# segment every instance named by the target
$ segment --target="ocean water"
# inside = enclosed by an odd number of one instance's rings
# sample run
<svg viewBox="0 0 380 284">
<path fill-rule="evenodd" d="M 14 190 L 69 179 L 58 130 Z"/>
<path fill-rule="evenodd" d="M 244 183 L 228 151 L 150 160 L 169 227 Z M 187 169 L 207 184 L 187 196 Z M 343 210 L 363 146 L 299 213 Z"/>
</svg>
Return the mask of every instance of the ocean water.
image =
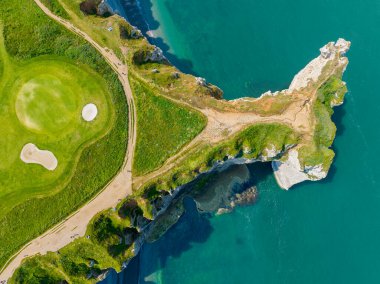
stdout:
<svg viewBox="0 0 380 284">
<path fill-rule="evenodd" d="M 380 283 L 380 165 L 378 161 L 380 150 L 380 89 L 380 1 L 374 0 L 353 1 L 349 0 L 292 1 L 276 0 L 161 0 L 155 1 L 141 0 L 141 10 L 148 24 L 138 17 L 133 18 L 145 31 L 150 30 L 158 38 L 151 40 L 163 48 L 170 60 L 182 70 L 204 77 L 224 90 L 226 98 L 231 99 L 246 96 L 256 96 L 269 89 L 273 91 L 286 88 L 295 74 L 318 54 L 318 49 L 326 43 L 342 36 L 353 43 L 348 55 L 350 63 L 344 77 L 349 89 L 344 105 L 336 109 L 333 119 L 339 129 L 334 144 L 336 157 L 328 178 L 320 182 L 306 182 L 286 192 L 278 188 L 268 165 L 253 164 L 250 169 L 258 184 L 259 198 L 255 205 L 239 208 L 230 214 L 215 216 L 197 214 L 191 201 L 187 201 L 187 212 L 180 220 L 161 240 L 145 246 L 130 268 L 120 275 L 113 275 L 106 282 L 114 283 L 287 283 Z"/>
</svg>

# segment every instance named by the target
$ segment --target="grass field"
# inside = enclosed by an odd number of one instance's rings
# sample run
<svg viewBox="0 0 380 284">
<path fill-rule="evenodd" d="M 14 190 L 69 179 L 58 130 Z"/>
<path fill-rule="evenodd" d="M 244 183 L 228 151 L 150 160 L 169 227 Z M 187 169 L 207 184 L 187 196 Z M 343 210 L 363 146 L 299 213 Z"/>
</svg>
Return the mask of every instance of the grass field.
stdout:
<svg viewBox="0 0 380 284">
<path fill-rule="evenodd" d="M 54 193 L 58 188 L 52 188 L 52 184 L 65 183 L 71 175 L 81 149 L 94 139 L 107 132 L 113 118 L 113 114 L 109 101 L 110 96 L 101 77 L 95 73 L 76 66 L 64 59 L 39 57 L 20 64 L 12 64 L 10 59 L 2 60 L 5 62 L 3 75 L 0 81 L 0 96 L 1 100 L 0 117 L 0 122 L 3 126 L 0 138 L 0 156 L 5 157 L 0 160 L 0 199 L 8 201 L 0 203 L 0 217 L 16 205 L 31 197 Z M 28 143 L 34 143 L 39 147 L 51 151 L 58 159 L 58 168 L 51 172 L 36 164 L 27 164 L 20 160 L 21 148 Z M 81 110 L 86 103 L 93 103 L 98 106 L 99 113 L 96 119 L 91 122 L 84 121 L 81 116 Z"/>
<path fill-rule="evenodd" d="M 1 40 L 0 51 L 0 122 L 2 126 L 0 132 L 0 213 L 0 267 L 24 244 L 64 218 L 96 194 L 119 170 L 124 160 L 126 149 L 128 119 L 126 101 L 122 87 L 116 75 L 97 51 L 89 44 L 49 19 L 31 0 L 12 1 L 4 0 L 0 8 Z M 19 157 L 22 146 L 29 142 L 54 153 L 58 160 L 58 167 L 53 171 L 49 171 L 39 165 L 23 163 Z M 95 121 L 85 122 L 81 116 L 81 110 L 86 103 L 95 103 L 99 111 Z"/>
<path fill-rule="evenodd" d="M 51 11 L 55 14 L 63 18 L 68 19 L 69 17 L 68 13 L 66 11 L 58 1 L 59 0 L 42 0 L 41 2 Z"/>
<path fill-rule="evenodd" d="M 333 105 L 343 103 L 344 98 L 347 88 L 341 78 L 342 74 L 338 74 L 328 79 L 318 90 L 318 97 L 313 106 L 313 111 L 315 118 L 315 126 L 313 140 L 307 145 L 300 147 L 299 154 L 301 165 L 322 165 L 324 170 L 328 171 L 335 155 L 334 151 L 330 147 L 332 146 L 336 133 L 336 126 L 331 119 L 332 114 L 334 113 L 333 109 Z"/>
<path fill-rule="evenodd" d="M 73 168 L 69 181 L 60 188 L 47 185 L 50 195 L 40 187 L 44 198 L 30 198 L 12 209 L 4 218 L 0 218 L 0 227 L 6 229 L 0 232 L 0 266 L 25 242 L 60 220 L 95 194 L 112 176 L 120 166 L 125 150 L 126 124 L 127 120 L 125 103 L 117 79 L 99 56 L 87 45 L 50 22 L 32 7 L 32 0 L 21 0 L 22 4 L 4 0 L 5 9 L 0 5 L 0 16 L 7 15 L 5 30 L 5 44 L 10 60 L 0 60 L 0 75 L 5 76 L 6 70 L 12 66 L 19 80 L 6 80 L 12 83 L 5 84 L 14 100 L 14 121 L 19 121 L 21 126 L 37 136 L 42 127 L 45 139 L 70 136 L 73 146 L 75 141 L 72 128 L 83 102 L 73 94 L 72 87 L 76 90 L 82 88 L 84 99 L 93 84 L 106 80 L 105 94 L 111 94 L 110 98 L 105 95 L 106 101 L 111 107 L 108 115 L 111 123 L 105 122 L 110 128 L 107 135 L 84 148 L 76 167 L 67 166 Z M 11 279 L 9 283 L 56 283 L 63 280 L 73 283 L 96 283 L 96 277 L 104 268 L 112 267 L 119 270 L 123 262 L 133 255 L 133 237 L 147 221 L 141 218 L 153 219 L 168 192 L 186 183 L 232 157 L 268 160 L 268 148 L 284 152 L 291 146 L 304 142 L 301 135 L 285 124 L 273 123 L 262 123 L 252 125 L 214 145 L 204 142 L 185 150 L 167 171 L 145 182 L 115 208 L 106 210 L 94 217 L 87 228 L 86 237 L 80 237 L 57 252 L 26 259 Z M 275 97 L 267 96 L 253 102 L 228 104 L 220 100 L 210 99 L 209 87 L 199 87 L 192 76 L 181 73 L 179 78 L 172 77 L 175 67 L 163 64 L 151 63 L 134 66 L 131 59 L 135 53 L 149 46 L 145 40 L 120 40 L 117 17 L 104 18 L 86 17 L 79 12 L 78 5 L 81 0 L 42 0 L 57 14 L 62 13 L 61 8 L 67 9 L 65 16 L 101 44 L 115 50 L 121 57 L 120 41 L 127 49 L 125 60 L 129 63 L 130 79 L 136 103 L 137 115 L 137 144 L 133 171 L 135 175 L 142 175 L 156 169 L 188 143 L 204 128 L 206 121 L 199 113 L 165 98 L 161 94 L 201 107 L 213 106 L 220 110 L 237 109 L 243 111 L 254 111 L 263 116 L 281 113 L 298 98 L 281 94 Z M 312 138 L 300 150 L 301 163 L 322 163 L 330 166 L 333 153 L 329 148 L 335 135 L 335 128 L 330 119 L 332 112 L 331 105 L 341 102 L 346 88 L 339 78 L 334 78 L 319 88 L 318 101 L 312 105 L 316 128 Z M 63 61 L 68 64 L 61 70 L 55 70 L 46 74 L 33 65 L 34 60 L 43 62 L 48 58 L 56 63 Z M 86 81 L 91 86 L 79 86 L 65 75 L 84 76 L 88 74 L 97 82 Z M 30 102 L 30 94 L 37 83 L 44 99 L 36 105 Z M 46 110 L 50 105 L 56 105 L 62 115 Z M 22 71 L 28 63 L 36 70 L 30 73 Z M 91 140 L 90 135 L 100 135 L 90 132 L 83 139 Z M 59 149 L 45 143 L 55 152 L 59 155 Z M 46 82 L 54 86 L 54 90 L 46 87 Z M 112 33 L 106 29 L 110 26 L 115 27 Z M 102 133 L 103 129 L 100 124 L 98 132 Z M 81 128 L 82 121 L 74 129 Z M 151 72 L 156 67 L 160 72 Z M 68 79 L 71 85 L 63 84 Z M 3 59 L 8 56 L 2 51 Z M 60 120 L 63 115 L 67 120 Z"/>
<path fill-rule="evenodd" d="M 138 232 L 135 228 L 137 221 L 131 222 L 132 216 L 143 215 L 148 218 L 153 218 L 152 211 L 152 203 L 165 191 L 192 180 L 198 175 L 201 168 L 205 171 L 211 168 L 216 161 L 223 160 L 227 155 L 232 154 L 238 155 L 242 147 L 246 147 L 250 149 L 249 153 L 243 155 L 248 158 L 257 158 L 265 152 L 265 148 L 272 145 L 279 149 L 283 149 L 288 145 L 297 142 L 298 137 L 289 127 L 279 124 L 259 124 L 250 127 L 228 140 L 214 147 L 207 145 L 197 148 L 180 165 L 151 183 L 147 187 L 135 192 L 117 206 L 116 210 L 108 209 L 95 216 L 88 226 L 86 233 L 91 238 L 87 239 L 84 237 L 77 239 L 63 248 L 58 253 L 54 252 L 41 256 L 36 256 L 25 260 L 20 268 L 18 268 L 9 283 L 55 283 L 65 280 L 71 283 L 97 283 L 96 277 L 88 279 L 88 274 L 97 275 L 105 268 L 112 267 L 119 272 L 123 262 L 130 259 L 133 255 L 132 250 L 134 246 L 130 244 L 131 231 Z M 90 265 L 91 259 L 94 266 Z"/>
<path fill-rule="evenodd" d="M 277 150 L 284 151 L 287 146 L 297 144 L 299 140 L 299 135 L 286 125 L 275 123 L 267 124 L 255 124 L 240 132 L 229 139 L 216 145 L 202 144 L 186 155 L 186 159 L 164 174 L 143 185 L 140 191 L 145 192 L 144 196 L 148 198 L 156 196 L 159 192 L 164 191 L 172 190 L 191 181 L 201 173 L 206 172 L 212 168 L 216 163 L 227 160 L 230 157 L 242 157 L 248 159 L 257 159 L 262 155 L 266 155 L 266 149 L 274 147 Z M 143 212 L 147 218 L 151 217 L 150 212 Z"/>
<path fill-rule="evenodd" d="M 191 141 L 206 125 L 206 119 L 198 112 L 177 104 L 154 93 L 154 91 L 143 83 L 135 79 L 130 79 L 132 87 L 136 99 L 137 117 L 137 140 L 134 164 L 133 170 L 136 175 L 142 175 L 155 169 L 161 166 L 165 160 L 172 156 L 187 143 Z"/>
</svg>

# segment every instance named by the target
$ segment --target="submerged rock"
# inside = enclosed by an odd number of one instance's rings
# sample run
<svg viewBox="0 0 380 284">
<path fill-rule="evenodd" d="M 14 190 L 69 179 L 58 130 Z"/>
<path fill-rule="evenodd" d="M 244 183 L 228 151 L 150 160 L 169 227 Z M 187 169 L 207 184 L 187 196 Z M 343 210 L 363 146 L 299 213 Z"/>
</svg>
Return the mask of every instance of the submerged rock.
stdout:
<svg viewBox="0 0 380 284">
<path fill-rule="evenodd" d="M 236 207 L 237 206 L 242 206 L 254 204 L 257 199 L 258 193 L 258 192 L 257 188 L 254 186 L 251 187 L 250 187 L 244 191 L 236 194 L 231 198 L 232 200 L 230 204 L 232 208 Z"/>
</svg>

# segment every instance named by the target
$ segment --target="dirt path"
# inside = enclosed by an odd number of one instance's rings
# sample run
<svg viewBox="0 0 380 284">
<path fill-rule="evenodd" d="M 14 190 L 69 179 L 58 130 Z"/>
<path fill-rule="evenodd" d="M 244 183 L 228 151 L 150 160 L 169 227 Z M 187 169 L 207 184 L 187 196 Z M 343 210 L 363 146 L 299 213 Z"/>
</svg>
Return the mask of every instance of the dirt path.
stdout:
<svg viewBox="0 0 380 284">
<path fill-rule="evenodd" d="M 196 146 L 208 144 L 214 145 L 221 142 L 227 138 L 231 137 L 248 126 L 259 123 L 279 123 L 286 124 L 305 136 L 309 135 L 311 133 L 313 125 L 310 116 L 310 102 L 306 96 L 300 95 L 300 99 L 296 101 L 282 114 L 268 117 L 264 117 L 254 113 L 243 113 L 221 112 L 211 109 L 197 109 L 207 117 L 208 121 L 204 130 L 187 145 L 183 148 L 178 153 L 167 160 L 162 167 L 154 171 L 143 176 L 135 177 L 133 183 L 135 188 L 138 188 L 148 181 L 162 175 L 183 161 L 188 156 L 183 154 L 192 151 Z"/>
<path fill-rule="evenodd" d="M 25 257 L 39 253 L 43 254 L 49 251 L 56 251 L 71 242 L 76 238 L 84 235 L 88 223 L 95 214 L 107 208 L 115 207 L 117 203 L 132 191 L 132 171 L 133 157 L 136 140 L 136 111 L 132 93 L 128 79 L 128 68 L 117 57 L 112 51 L 99 45 L 87 34 L 77 28 L 71 23 L 53 14 L 38 0 L 34 0 L 37 5 L 51 18 L 60 23 L 68 29 L 79 35 L 95 47 L 104 57 L 118 75 L 124 89 L 129 109 L 129 131 L 127 155 L 122 170 L 105 188 L 105 189 L 79 210 L 41 236 L 33 240 L 17 253 L 0 275 L 0 281 L 9 279 Z M 311 138 L 314 127 L 314 120 L 311 109 L 312 104 L 316 97 L 316 88 L 312 93 L 294 92 L 297 98 L 282 114 L 266 117 L 253 113 L 220 112 L 213 109 L 197 109 L 207 117 L 208 121 L 204 130 L 186 146 L 181 149 L 177 154 L 168 159 L 162 167 L 144 176 L 133 178 L 133 184 L 137 187 L 154 178 L 165 173 L 185 159 L 188 153 L 201 144 L 216 144 L 235 134 L 250 125 L 257 123 L 271 123 L 275 122 L 287 124 L 295 130 L 303 135 L 305 140 Z M 167 98 L 176 101 L 172 98 Z"/>
<path fill-rule="evenodd" d="M 83 38 L 99 51 L 118 75 L 123 86 L 128 104 L 129 116 L 129 122 L 128 145 L 125 161 L 121 170 L 111 182 L 101 192 L 85 205 L 66 219 L 26 245 L 18 252 L 12 258 L 1 272 L 0 277 L 0 281 L 5 281 L 9 279 L 15 270 L 21 263 L 24 258 L 34 255 L 38 253 L 43 254 L 49 251 L 56 251 L 73 241 L 77 237 L 84 236 L 86 228 L 92 217 L 99 212 L 108 208 L 115 207 L 119 201 L 132 192 L 132 166 L 136 137 L 136 111 L 132 94 L 128 78 L 128 67 L 122 63 L 112 51 L 104 47 L 102 47 L 89 36 L 77 28 L 72 24 L 55 15 L 49 10 L 38 0 L 34 0 L 44 13 L 70 30 Z"/>
</svg>

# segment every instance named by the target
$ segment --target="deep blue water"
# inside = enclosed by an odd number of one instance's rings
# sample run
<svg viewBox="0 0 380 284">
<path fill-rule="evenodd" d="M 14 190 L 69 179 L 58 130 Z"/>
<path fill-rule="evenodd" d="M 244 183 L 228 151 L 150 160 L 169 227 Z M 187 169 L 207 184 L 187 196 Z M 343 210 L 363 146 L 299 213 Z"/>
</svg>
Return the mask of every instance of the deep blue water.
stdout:
<svg viewBox="0 0 380 284">
<path fill-rule="evenodd" d="M 143 14 L 158 38 L 153 41 L 162 47 L 172 62 L 184 71 L 202 76 L 219 86 L 225 91 L 225 97 L 230 99 L 245 96 L 257 96 L 268 89 L 275 90 L 286 88 L 295 74 L 314 57 L 318 55 L 318 49 L 329 41 L 343 37 L 353 42 L 348 56 L 350 63 L 344 77 L 349 89 L 344 106 L 337 109 L 333 118 L 339 130 L 334 145 L 336 158 L 327 179 L 319 182 L 301 184 L 286 192 L 279 189 L 268 166 L 251 165 L 252 174 L 258 179 L 259 199 L 255 205 L 239 208 L 230 214 L 214 217 L 198 215 L 189 201 L 187 214 L 162 239 L 152 244 L 145 245 L 133 267 L 119 277 L 120 283 L 136 283 L 127 277 L 139 278 L 138 283 L 154 282 L 167 284 L 186 283 L 380 283 L 380 167 L 378 162 L 380 139 L 379 118 L 380 110 L 378 81 L 380 77 L 380 2 L 375 0 L 354 1 L 332 0 L 311 1 L 253 0 L 234 1 L 230 0 L 171 0 L 151 1 L 141 1 Z M 115 278 L 108 283 L 118 282 Z"/>
</svg>

